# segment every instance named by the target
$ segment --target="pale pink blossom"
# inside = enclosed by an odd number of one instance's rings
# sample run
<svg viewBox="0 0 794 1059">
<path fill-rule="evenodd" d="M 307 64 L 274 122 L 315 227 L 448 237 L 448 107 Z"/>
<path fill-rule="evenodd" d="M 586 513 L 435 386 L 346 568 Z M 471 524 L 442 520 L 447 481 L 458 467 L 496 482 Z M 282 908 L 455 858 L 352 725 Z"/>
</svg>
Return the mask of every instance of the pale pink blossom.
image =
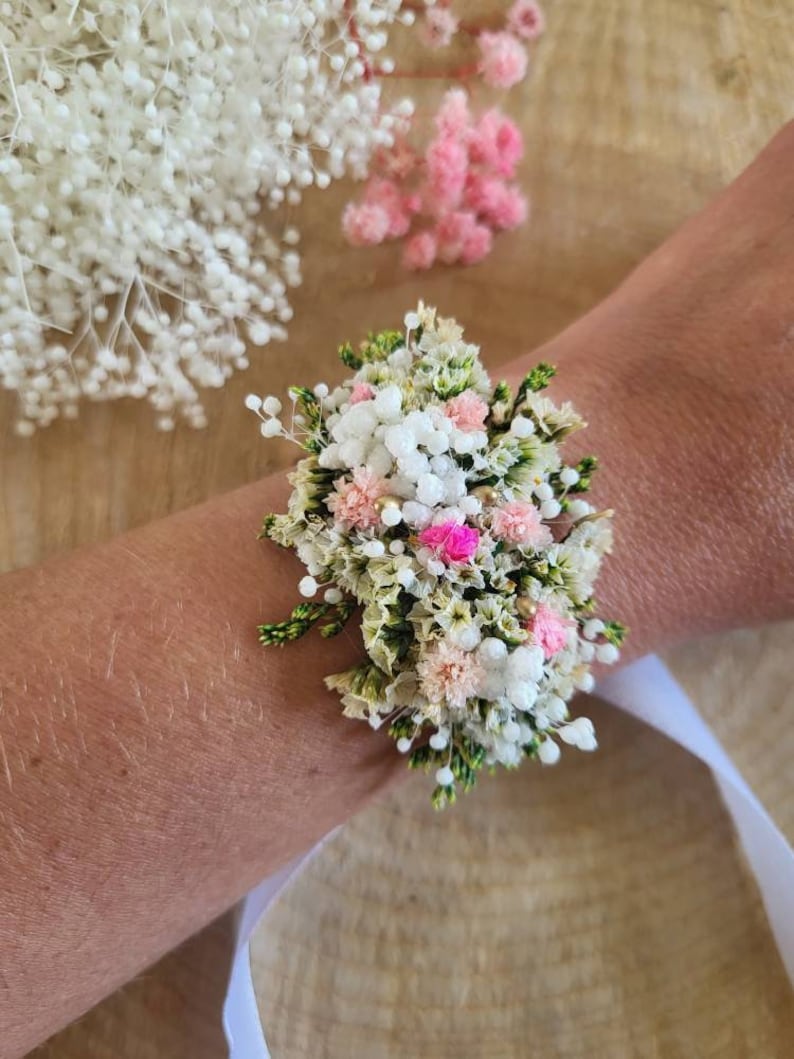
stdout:
<svg viewBox="0 0 794 1059">
<path fill-rule="evenodd" d="M 463 193 L 468 165 L 467 151 L 454 136 L 442 135 L 435 138 L 428 146 L 425 157 L 426 169 L 425 205 L 429 212 L 439 215 L 458 206 Z"/>
<path fill-rule="evenodd" d="M 517 36 L 527 40 L 533 40 L 541 36 L 545 29 L 545 17 L 538 3 L 533 0 L 516 0 L 508 12 L 507 17 L 507 28 Z"/>
<path fill-rule="evenodd" d="M 373 158 L 373 171 L 381 171 L 384 175 L 399 181 L 405 181 L 415 170 L 419 161 L 419 156 L 416 150 L 409 142 L 405 134 L 397 133 L 393 143 L 390 147 L 379 147 Z"/>
<path fill-rule="evenodd" d="M 537 548 L 551 544 L 552 538 L 550 530 L 541 520 L 540 512 L 534 504 L 518 501 L 511 501 L 494 509 L 491 518 L 491 533 L 494 538 L 518 545 Z"/>
<path fill-rule="evenodd" d="M 357 382 L 353 387 L 349 400 L 349 404 L 353 405 L 373 399 L 376 391 L 369 383 L 363 382 Z"/>
<path fill-rule="evenodd" d="M 404 194 L 394 180 L 373 177 L 367 184 L 364 195 L 364 203 L 383 209 L 388 219 L 386 238 L 399 238 L 406 234 L 410 227 L 412 215 L 417 211 L 422 201 L 416 194 Z"/>
<path fill-rule="evenodd" d="M 504 230 L 513 229 L 526 222 L 529 211 L 529 205 L 525 196 L 515 187 L 504 185 L 487 212 L 486 219 L 498 230 Z"/>
<path fill-rule="evenodd" d="M 499 177 L 488 177 L 475 173 L 468 175 L 464 200 L 465 204 L 477 213 L 478 217 L 497 229 L 511 229 L 517 227 L 526 220 L 528 212 L 528 203 L 523 194 L 515 187 L 507 184 Z"/>
<path fill-rule="evenodd" d="M 342 227 L 343 233 L 350 244 L 354 246 L 365 246 L 379 244 L 385 239 L 389 231 L 390 221 L 389 215 L 380 205 L 365 203 L 349 203 L 344 210 L 342 218 Z"/>
<path fill-rule="evenodd" d="M 510 88 L 524 78 L 527 72 L 528 60 L 526 49 L 512 33 L 501 31 L 497 32 L 483 32 L 479 34 L 477 40 L 480 50 L 479 69 L 485 81 L 493 87 Z"/>
<path fill-rule="evenodd" d="M 441 640 L 429 649 L 417 663 L 417 672 L 423 694 L 434 704 L 446 702 L 452 709 L 463 710 L 466 706 L 467 700 L 476 696 L 484 675 L 483 669 L 473 652 L 468 652 L 445 640 Z"/>
<path fill-rule="evenodd" d="M 467 175 L 466 185 L 464 195 L 464 204 L 473 211 L 479 215 L 487 217 L 490 212 L 494 209 L 499 199 L 504 183 L 501 178 L 487 175 L 481 172 L 470 171 Z"/>
<path fill-rule="evenodd" d="M 353 471 L 351 480 L 338 480 L 335 484 L 335 491 L 330 494 L 327 500 L 327 506 L 332 513 L 337 524 L 357 529 L 369 529 L 380 523 L 380 514 L 376 507 L 376 501 L 388 492 L 388 486 L 385 480 L 381 478 L 365 467 L 358 467 Z"/>
<path fill-rule="evenodd" d="M 520 130 L 516 124 L 496 109 L 490 109 L 484 113 L 474 128 L 469 143 L 469 151 L 471 159 L 494 170 L 496 174 L 510 178 L 515 174 L 516 165 L 523 155 L 523 139 Z"/>
<path fill-rule="evenodd" d="M 438 257 L 447 264 L 451 264 L 461 259 L 465 242 L 471 233 L 476 224 L 476 216 L 469 211 L 453 211 L 441 217 L 436 226 L 435 233 L 438 244 Z"/>
<path fill-rule="evenodd" d="M 476 224 L 467 235 L 464 240 L 460 258 L 462 265 L 473 265 L 484 259 L 492 249 L 493 237 L 491 229 L 483 224 Z"/>
<path fill-rule="evenodd" d="M 450 418 L 458 429 L 467 432 L 479 431 L 483 430 L 485 421 L 489 411 L 489 407 L 486 401 L 472 390 L 465 390 L 460 394 L 448 400 L 444 407 L 445 415 Z"/>
<path fill-rule="evenodd" d="M 438 132 L 445 136 L 453 136 L 461 139 L 467 137 L 471 121 L 471 117 L 468 105 L 468 96 L 465 90 L 460 88 L 454 88 L 446 92 L 434 120 Z"/>
<path fill-rule="evenodd" d="M 567 645 L 568 630 L 575 625 L 575 621 L 561 615 L 551 607 L 545 604 L 540 604 L 535 614 L 526 624 L 534 643 L 542 648 L 546 659 L 550 658 Z"/>
<path fill-rule="evenodd" d="M 426 8 L 420 29 L 420 38 L 425 45 L 433 50 L 448 46 L 458 29 L 459 20 L 449 8 L 438 6 Z"/>
<path fill-rule="evenodd" d="M 403 262 L 406 268 L 413 271 L 430 269 L 436 259 L 437 247 L 437 241 L 435 236 L 429 229 L 417 233 L 407 240 L 403 254 Z"/>
<path fill-rule="evenodd" d="M 476 552 L 480 537 L 479 531 L 471 527 L 450 521 L 429 526 L 422 530 L 418 537 L 420 543 L 430 548 L 440 560 L 447 564 L 469 562 Z"/>
</svg>

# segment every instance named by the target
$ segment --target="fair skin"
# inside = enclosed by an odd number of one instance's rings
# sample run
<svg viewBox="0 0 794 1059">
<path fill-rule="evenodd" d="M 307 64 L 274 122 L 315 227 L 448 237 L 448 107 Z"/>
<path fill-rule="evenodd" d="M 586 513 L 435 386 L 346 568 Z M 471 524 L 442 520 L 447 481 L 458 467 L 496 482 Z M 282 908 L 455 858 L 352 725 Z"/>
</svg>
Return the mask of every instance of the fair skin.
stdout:
<svg viewBox="0 0 794 1059">
<path fill-rule="evenodd" d="M 344 720 L 320 678 L 356 659 L 361 649 L 353 635 L 326 642 L 314 636 L 280 651 L 259 648 L 253 630 L 258 622 L 288 613 L 301 568 L 292 557 L 252 536 L 264 511 L 284 508 L 286 482 L 277 476 L 116 539 L 0 579 L 0 952 L 0 1059 L 18 1057 L 215 916 L 256 883 L 405 774 L 387 737 Z M 595 496 L 617 509 L 617 553 L 598 588 L 604 613 L 622 616 L 632 628 L 627 657 L 705 632 L 792 615 L 791 531 L 794 446 L 785 420 L 794 400 L 792 278 L 794 274 L 794 126 L 788 126 L 739 180 L 656 251 L 611 297 L 553 341 L 511 365 L 505 376 L 514 380 L 540 358 L 558 365 L 563 379 L 552 395 L 571 400 L 592 424 L 570 450 L 600 454 Z"/>
</svg>

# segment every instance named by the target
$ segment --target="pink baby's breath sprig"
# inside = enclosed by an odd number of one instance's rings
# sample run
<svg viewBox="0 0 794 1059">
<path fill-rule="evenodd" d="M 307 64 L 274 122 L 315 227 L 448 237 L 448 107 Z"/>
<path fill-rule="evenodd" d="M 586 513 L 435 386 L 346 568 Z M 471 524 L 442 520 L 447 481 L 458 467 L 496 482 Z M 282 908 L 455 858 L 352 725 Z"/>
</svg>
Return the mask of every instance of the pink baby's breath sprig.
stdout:
<svg viewBox="0 0 794 1059">
<path fill-rule="evenodd" d="M 589 752 L 597 747 L 593 727 L 587 718 L 570 719 L 567 704 L 576 692 L 592 689 L 591 662 L 615 663 L 626 628 L 594 616 L 593 590 L 601 561 L 611 548 L 610 511 L 598 511 L 584 499 L 597 463 L 592 456 L 566 467 L 559 441 L 582 423 L 567 403 L 558 407 L 543 393 L 555 371 L 540 363 L 513 392 L 504 382 L 492 387 L 477 353 L 454 321 L 441 319 L 422 303 L 404 318 L 405 329 L 374 333 L 356 349 L 343 345 L 339 355 L 354 375 L 340 386 L 291 387 L 289 416 L 276 396 L 246 398 L 265 437 L 283 437 L 299 444 L 306 452 L 291 476 L 293 490 L 286 513 L 266 516 L 261 535 L 295 551 L 307 570 L 296 586 L 302 598 L 287 620 L 259 626 L 260 642 L 281 645 L 301 637 L 317 624 L 323 636 L 336 636 L 359 609 L 366 660 L 325 680 L 341 696 L 345 715 L 387 730 L 412 767 L 435 772 L 434 804 L 441 808 L 472 787 L 484 766 L 516 767 L 526 757 L 554 765 L 564 743 Z"/>
<path fill-rule="evenodd" d="M 410 270 L 426 270 L 436 263 L 473 265 L 489 254 L 496 232 L 514 229 L 525 222 L 529 213 L 529 201 L 514 180 L 523 149 L 522 137 L 515 123 L 495 107 L 487 110 L 476 119 L 471 113 L 468 96 L 463 88 L 448 90 L 434 118 L 434 132 L 422 154 L 403 148 L 399 173 L 388 167 L 388 156 L 384 156 L 384 172 L 376 168 L 366 183 L 362 197 L 346 206 L 342 220 L 343 233 L 352 245 L 363 246 L 404 238 L 403 263 Z"/>
<path fill-rule="evenodd" d="M 346 206 L 342 218 L 342 232 L 353 246 L 373 246 L 387 241 L 405 239 L 402 260 L 408 270 L 429 270 L 435 263 L 473 265 L 491 253 L 495 233 L 520 227 L 529 218 L 529 200 L 514 181 L 524 144 L 518 127 L 497 108 L 490 108 L 476 118 L 471 114 L 468 93 L 460 86 L 446 93 L 433 120 L 433 132 L 423 147 L 421 143 L 427 127 L 416 118 L 408 118 L 394 138 L 394 147 L 375 152 L 362 197 Z M 428 78 L 462 82 L 480 79 L 492 88 L 510 89 L 526 77 L 529 60 L 527 45 L 542 33 L 545 24 L 540 6 L 530 0 L 518 0 L 502 15 L 501 22 L 479 25 L 458 17 L 451 0 L 428 4 L 412 0 L 403 6 L 418 19 L 420 40 L 433 54 L 446 48 L 461 34 L 472 40 L 473 59 L 453 71 L 430 67 L 409 72 L 383 67 L 373 69 L 372 76 Z"/>
</svg>

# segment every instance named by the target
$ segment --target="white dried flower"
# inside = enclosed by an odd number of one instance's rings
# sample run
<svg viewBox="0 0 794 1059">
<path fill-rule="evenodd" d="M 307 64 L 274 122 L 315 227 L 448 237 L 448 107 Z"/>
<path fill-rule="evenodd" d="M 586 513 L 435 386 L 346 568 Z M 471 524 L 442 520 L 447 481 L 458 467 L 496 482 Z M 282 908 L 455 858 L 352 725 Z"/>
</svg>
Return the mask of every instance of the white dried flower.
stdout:
<svg viewBox="0 0 794 1059">
<path fill-rule="evenodd" d="M 212 0 L 83 0 L 54 4 L 52 0 L 0 1 L 0 269 L 0 384 L 19 393 L 22 435 L 62 415 L 75 416 L 79 399 L 146 398 L 157 411 L 161 428 L 172 428 L 177 413 L 197 427 L 206 422 L 198 391 L 221 386 L 233 371 L 247 366 L 246 342 L 258 347 L 283 338 L 292 313 L 287 292 L 301 281 L 297 230 L 268 209 L 299 202 L 304 187 L 324 187 L 348 171 L 363 176 L 373 148 L 390 143 L 396 117 L 381 112 L 379 85 L 364 76 L 362 49 L 381 50 L 400 0 L 355 0 L 358 39 L 353 41 L 343 0 Z"/>
</svg>

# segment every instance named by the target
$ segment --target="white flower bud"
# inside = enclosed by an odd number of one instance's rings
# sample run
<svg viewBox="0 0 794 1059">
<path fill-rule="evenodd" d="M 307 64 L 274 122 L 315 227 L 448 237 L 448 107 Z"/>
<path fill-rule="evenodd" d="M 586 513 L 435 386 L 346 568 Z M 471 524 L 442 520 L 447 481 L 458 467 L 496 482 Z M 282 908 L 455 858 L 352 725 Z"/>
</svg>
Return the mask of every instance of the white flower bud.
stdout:
<svg viewBox="0 0 794 1059">
<path fill-rule="evenodd" d="M 559 745 L 550 738 L 545 738 L 540 744 L 538 751 L 538 759 L 545 765 L 554 765 L 559 761 L 561 754 Z"/>
<path fill-rule="evenodd" d="M 467 651 L 470 651 L 477 647 L 481 639 L 481 635 L 479 630 L 476 625 L 472 624 L 452 630 L 449 635 L 450 640 L 458 646 Z"/>
<path fill-rule="evenodd" d="M 580 477 L 575 468 L 569 467 L 565 467 L 560 471 L 559 478 L 561 483 L 567 487 L 570 487 L 578 483 Z"/>
<path fill-rule="evenodd" d="M 569 745 L 576 746 L 581 738 L 581 734 L 578 728 L 573 723 L 562 726 L 558 730 L 558 737 L 564 742 Z"/>
<path fill-rule="evenodd" d="M 260 431 L 262 435 L 267 438 L 272 438 L 281 434 L 283 429 L 281 422 L 278 419 L 272 418 L 260 424 Z"/>
<path fill-rule="evenodd" d="M 403 518 L 407 524 L 421 530 L 429 524 L 432 518 L 432 511 L 427 505 L 414 501 L 409 500 L 404 503 L 402 507 L 402 512 Z"/>
<path fill-rule="evenodd" d="M 617 662 L 620 656 L 620 650 L 614 645 L 608 642 L 599 645 L 596 649 L 596 657 L 599 662 L 609 665 Z"/>
<path fill-rule="evenodd" d="M 447 435 L 441 431 L 435 431 L 426 439 L 425 446 L 430 453 L 435 456 L 439 456 L 447 451 L 449 447 L 449 441 Z"/>
<path fill-rule="evenodd" d="M 592 512 L 592 508 L 590 504 L 581 499 L 575 499 L 569 502 L 568 508 L 568 512 L 572 519 L 577 520 L 585 517 Z"/>
<path fill-rule="evenodd" d="M 550 721 L 558 724 L 565 720 L 567 713 L 567 706 L 564 700 L 560 697 L 556 695 L 547 695 L 544 700 L 543 705 L 546 714 Z"/>
<path fill-rule="evenodd" d="M 507 655 L 507 645 L 501 640 L 495 637 L 488 637 L 482 640 L 479 649 L 479 653 L 480 657 L 485 664 L 491 664 L 503 660 Z"/>
<path fill-rule="evenodd" d="M 413 434 L 405 424 L 389 426 L 384 437 L 384 443 L 389 452 L 396 458 L 406 457 L 416 450 L 416 440 Z M 362 407 L 363 404 L 354 407 Z"/>
<path fill-rule="evenodd" d="M 400 418 L 402 407 L 402 394 L 400 388 L 395 385 L 389 385 L 378 391 L 374 399 L 374 407 L 379 419 L 385 423 L 392 423 Z"/>
<path fill-rule="evenodd" d="M 454 785 L 455 779 L 452 770 L 449 766 L 444 766 L 435 772 L 435 779 L 438 786 L 447 787 Z"/>
<path fill-rule="evenodd" d="M 510 425 L 510 433 L 517 438 L 526 438 L 533 434 L 535 429 L 533 421 L 528 416 L 519 415 L 514 418 Z"/>
<path fill-rule="evenodd" d="M 431 507 L 441 502 L 444 496 L 444 482 L 434 474 L 430 473 L 420 475 L 417 485 L 417 497 L 418 501 Z"/>
<path fill-rule="evenodd" d="M 507 721 L 502 728 L 502 735 L 505 740 L 512 743 L 517 742 L 521 734 L 521 728 L 518 723 L 512 720 Z"/>
<path fill-rule="evenodd" d="M 604 624 L 602 620 L 597 618 L 592 618 L 585 621 L 582 632 L 585 638 L 589 640 L 593 640 L 597 636 L 603 632 L 604 628 Z"/>
<path fill-rule="evenodd" d="M 365 541 L 361 549 L 368 558 L 377 558 L 383 556 L 385 552 L 385 547 L 382 541 L 376 539 Z"/>
<path fill-rule="evenodd" d="M 316 595 L 319 586 L 315 578 L 308 575 L 301 579 L 298 586 L 300 594 L 306 598 L 310 598 Z"/>
<path fill-rule="evenodd" d="M 576 682 L 577 689 L 583 692 L 588 693 L 594 689 L 595 685 L 595 679 L 591 672 L 584 672 Z"/>
</svg>

